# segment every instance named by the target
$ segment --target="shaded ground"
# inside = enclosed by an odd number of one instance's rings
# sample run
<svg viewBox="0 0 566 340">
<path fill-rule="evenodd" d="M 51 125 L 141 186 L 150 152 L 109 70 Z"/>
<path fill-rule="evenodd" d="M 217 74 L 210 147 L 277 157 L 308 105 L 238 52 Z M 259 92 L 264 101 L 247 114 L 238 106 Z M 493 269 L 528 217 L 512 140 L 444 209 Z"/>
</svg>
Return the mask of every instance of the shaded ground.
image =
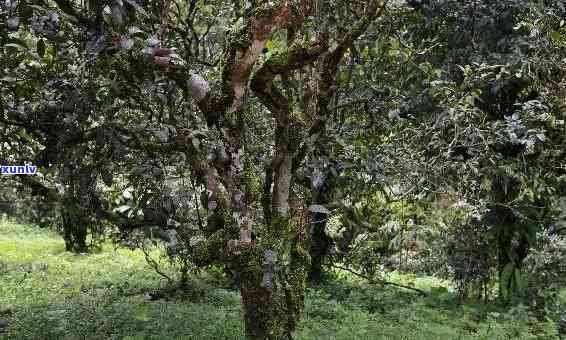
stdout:
<svg viewBox="0 0 566 340">
<path fill-rule="evenodd" d="M 240 313 L 240 298 L 237 292 L 220 288 L 211 283 L 213 275 L 207 274 L 194 281 L 192 290 L 185 299 L 161 299 L 150 302 L 146 294 L 164 286 L 163 280 L 146 265 L 143 255 L 139 252 L 105 246 L 100 254 L 74 255 L 64 252 L 64 244 L 58 236 L 48 231 L 0 221 L 0 339 L 243 339 L 243 325 Z M 394 289 L 366 285 L 345 276 L 337 283 L 308 291 L 305 316 L 296 335 L 297 339 L 532 339 L 557 339 L 555 325 L 550 322 L 539 322 L 529 314 L 525 308 L 517 307 L 507 312 L 480 305 L 462 305 L 446 290 L 437 288 L 441 283 L 435 279 L 423 278 L 414 280 L 417 286 L 433 293 L 432 297 L 422 298 L 412 293 Z M 408 277 L 398 276 L 396 280 L 407 284 Z"/>
</svg>

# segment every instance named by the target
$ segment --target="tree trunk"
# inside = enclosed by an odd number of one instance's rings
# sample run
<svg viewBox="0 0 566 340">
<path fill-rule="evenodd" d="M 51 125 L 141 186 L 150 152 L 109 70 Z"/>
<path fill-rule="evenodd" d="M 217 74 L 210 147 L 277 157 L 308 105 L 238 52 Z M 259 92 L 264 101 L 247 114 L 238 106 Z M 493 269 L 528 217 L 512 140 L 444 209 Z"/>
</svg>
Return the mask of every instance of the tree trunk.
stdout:
<svg viewBox="0 0 566 340">
<path fill-rule="evenodd" d="M 309 269 L 308 277 L 309 281 L 316 284 L 322 282 L 324 274 L 323 264 L 332 244 L 332 240 L 326 233 L 326 228 L 328 215 L 320 213 L 312 213 L 310 221 L 310 249 L 311 265 Z M 324 181 L 323 185 L 314 192 L 312 204 L 323 205 L 330 203 L 331 197 L 334 190 L 335 183 L 333 178 L 329 178 Z M 332 176 L 330 173 L 328 176 Z"/>
<path fill-rule="evenodd" d="M 240 288 L 244 311 L 246 334 L 249 339 L 275 340 L 284 339 L 292 339 L 292 334 L 296 327 L 303 310 L 306 279 L 306 272 L 309 262 L 309 256 L 305 247 L 307 239 L 306 233 L 303 227 L 294 223 L 287 219 L 281 219 L 279 225 L 273 224 L 271 228 L 274 232 L 264 240 L 243 250 L 239 256 Z"/>
<path fill-rule="evenodd" d="M 72 191 L 69 191 L 66 195 L 63 201 L 63 206 L 61 207 L 62 213 L 62 220 L 63 236 L 65 243 L 66 251 L 76 252 L 77 253 L 86 252 L 88 249 L 86 242 L 87 234 L 87 223 L 85 219 L 83 210 L 77 202 L 76 198 Z"/>
<path fill-rule="evenodd" d="M 332 239 L 326 235 L 326 227 L 327 223 L 326 220 L 328 216 L 320 213 L 315 213 L 312 217 L 313 221 L 311 221 L 310 240 L 311 241 L 310 248 L 311 264 L 308 276 L 309 281 L 313 283 L 319 283 L 323 281 L 324 273 L 323 265 L 326 257 L 332 244 Z"/>
<path fill-rule="evenodd" d="M 82 219 L 78 217 L 76 211 L 67 211 L 69 210 L 63 212 L 63 219 L 62 223 L 63 229 L 63 236 L 65 243 L 66 251 L 70 251 L 78 253 L 85 252 L 88 250 L 86 242 L 87 234 L 87 227 L 85 223 Z"/>
<path fill-rule="evenodd" d="M 304 303 L 305 268 L 292 268 L 289 273 L 278 273 L 272 277 L 272 287 L 266 287 L 263 281 L 263 275 L 246 275 L 241 285 L 241 292 L 244 310 L 246 334 L 249 339 L 267 339 L 271 340 L 288 339 L 292 339 L 292 334 L 296 327 L 303 309 Z"/>
</svg>

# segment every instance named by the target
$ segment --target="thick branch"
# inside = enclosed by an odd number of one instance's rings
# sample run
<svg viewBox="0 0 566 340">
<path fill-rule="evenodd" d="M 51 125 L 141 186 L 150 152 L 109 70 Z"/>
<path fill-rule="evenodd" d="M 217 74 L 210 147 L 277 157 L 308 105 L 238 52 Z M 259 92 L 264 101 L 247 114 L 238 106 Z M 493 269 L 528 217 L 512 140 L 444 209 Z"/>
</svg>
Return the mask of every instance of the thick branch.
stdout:
<svg viewBox="0 0 566 340">
<path fill-rule="evenodd" d="M 318 101 L 319 105 L 317 112 L 321 115 L 327 115 L 329 110 L 328 107 L 330 100 L 336 91 L 336 77 L 339 65 L 343 58 L 345 52 L 368 28 L 372 22 L 376 20 L 382 13 L 386 5 L 387 1 L 372 0 L 368 6 L 366 15 L 359 19 L 345 35 L 334 49 L 325 56 L 321 69 L 319 89 L 320 88 Z"/>
<path fill-rule="evenodd" d="M 334 49 L 325 55 L 320 67 L 317 100 L 316 99 L 317 107 L 316 111 L 318 116 L 313 123 L 308 132 L 309 136 L 324 134 L 326 121 L 331 113 L 330 103 L 337 90 L 336 79 L 338 72 L 339 65 L 343 58 L 345 53 L 352 45 L 384 11 L 387 1 L 372 0 L 369 4 L 365 16 L 359 19 L 345 35 Z M 293 168 L 297 169 L 299 165 L 307 154 L 307 148 L 311 146 L 306 143 L 302 145 L 297 157 L 294 160 Z"/>
<path fill-rule="evenodd" d="M 277 124 L 274 159 L 272 163 L 273 181 L 274 185 L 272 197 L 272 205 L 275 212 L 282 216 L 286 216 L 289 208 L 288 201 L 292 172 L 292 164 L 297 142 L 297 131 L 291 127 L 291 110 L 288 98 L 274 85 L 274 80 L 277 75 L 285 75 L 314 61 L 327 49 L 326 39 L 321 39 L 307 46 L 300 44 L 295 44 L 290 48 L 269 58 L 253 77 L 251 87 L 262 102 L 275 116 Z M 271 183 L 271 177 L 265 181 Z"/>
<path fill-rule="evenodd" d="M 267 4 L 259 6 L 248 20 L 247 26 L 233 37 L 232 43 L 228 48 L 226 52 L 226 61 L 223 73 L 223 91 L 232 98 L 231 106 L 228 111 L 234 112 L 240 110 L 243 104 L 243 99 L 252 70 L 257 60 L 265 46 L 267 41 L 273 32 L 281 28 L 300 26 L 305 16 L 309 14 L 312 10 L 312 0 L 304 0 L 296 1 L 289 0 L 285 1 L 279 1 L 275 6 Z M 293 8 L 298 3 L 298 8 Z"/>
<path fill-rule="evenodd" d="M 315 61 L 328 47 L 326 39 L 321 39 L 308 45 L 300 44 L 296 44 L 284 51 L 270 57 L 256 73 L 253 78 L 251 84 L 251 88 L 265 106 L 273 113 L 280 124 L 285 126 L 288 125 L 288 117 L 290 113 L 289 102 L 278 88 L 274 84 L 275 77 L 279 75 L 284 75 L 301 68 Z"/>
<path fill-rule="evenodd" d="M 372 0 L 368 5 L 366 15 L 356 22 L 352 27 L 341 40 L 331 54 L 336 56 L 332 57 L 337 59 L 335 61 L 339 63 L 343 56 L 345 51 L 367 30 L 371 23 L 373 23 L 383 12 L 387 3 L 387 0 L 383 1 L 379 0 Z M 334 65 L 327 65 L 330 66 L 336 66 Z"/>
</svg>

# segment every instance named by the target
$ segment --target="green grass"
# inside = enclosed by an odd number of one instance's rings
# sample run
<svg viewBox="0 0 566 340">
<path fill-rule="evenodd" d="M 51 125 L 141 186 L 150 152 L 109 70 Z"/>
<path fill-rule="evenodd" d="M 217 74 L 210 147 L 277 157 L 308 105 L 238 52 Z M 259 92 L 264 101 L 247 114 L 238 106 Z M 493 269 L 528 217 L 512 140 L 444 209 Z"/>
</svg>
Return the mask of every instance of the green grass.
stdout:
<svg viewBox="0 0 566 340">
<path fill-rule="evenodd" d="M 0 221 L 0 320 L 8 321 L 10 326 L 0 333 L 1 339 L 243 339 L 244 327 L 241 316 L 240 297 L 237 292 L 220 288 L 212 283 L 211 275 L 202 275 L 193 280 L 191 298 L 149 301 L 144 298 L 144 292 L 165 287 L 163 279 L 149 268 L 140 252 L 114 248 L 106 244 L 100 253 L 85 255 L 74 255 L 65 252 L 63 243 L 59 236 L 47 230 Z M 446 284 L 433 278 L 417 278 L 396 274 L 389 279 L 405 283 L 410 281 L 420 288 L 438 293 L 426 298 L 419 297 L 411 292 L 388 287 L 372 286 L 343 274 L 334 283 L 307 291 L 305 315 L 296 334 L 296 339 L 534 339 L 556 339 L 554 323 L 536 321 L 525 308 L 517 307 L 507 312 L 483 305 L 460 304 L 450 291 L 434 288 Z"/>
</svg>

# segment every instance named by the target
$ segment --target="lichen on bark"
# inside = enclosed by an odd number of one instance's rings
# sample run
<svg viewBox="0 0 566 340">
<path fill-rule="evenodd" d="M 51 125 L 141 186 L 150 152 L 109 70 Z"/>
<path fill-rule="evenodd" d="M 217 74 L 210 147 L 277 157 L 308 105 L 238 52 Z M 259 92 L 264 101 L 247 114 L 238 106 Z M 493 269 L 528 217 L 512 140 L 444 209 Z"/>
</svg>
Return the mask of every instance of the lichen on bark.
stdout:
<svg viewBox="0 0 566 340">
<path fill-rule="evenodd" d="M 266 230 L 274 231 L 264 235 L 259 243 L 240 252 L 238 264 L 241 275 L 241 292 L 244 305 L 244 311 L 246 322 L 246 333 L 249 338 L 256 339 L 287 339 L 295 329 L 304 308 L 304 295 L 306 276 L 306 269 L 308 265 L 308 253 L 306 249 L 306 236 L 304 230 L 298 230 L 299 226 L 287 218 L 276 218 Z M 266 282 L 266 273 L 269 278 L 269 283 Z M 289 258 L 285 259 L 284 254 L 288 254 Z"/>
</svg>

